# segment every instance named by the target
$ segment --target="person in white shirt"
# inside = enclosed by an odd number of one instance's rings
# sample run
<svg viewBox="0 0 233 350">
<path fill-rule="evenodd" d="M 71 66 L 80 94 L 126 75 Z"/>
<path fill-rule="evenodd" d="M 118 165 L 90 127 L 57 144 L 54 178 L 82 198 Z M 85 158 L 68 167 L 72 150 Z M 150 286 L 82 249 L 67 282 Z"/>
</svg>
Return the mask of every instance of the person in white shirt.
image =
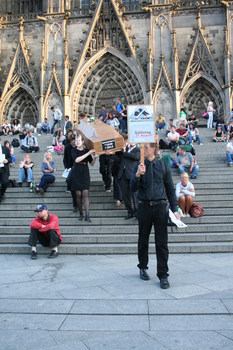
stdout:
<svg viewBox="0 0 233 350">
<path fill-rule="evenodd" d="M 59 128 L 61 125 L 62 116 L 62 112 L 57 108 L 55 110 L 55 107 L 52 107 L 51 110 L 53 114 L 53 124 L 51 128 L 51 134 L 55 133 L 54 132 L 55 125 L 57 124 L 57 128 Z"/>
<path fill-rule="evenodd" d="M 211 101 L 209 101 L 207 109 L 208 115 L 207 129 L 208 128 L 212 128 L 213 126 L 213 115 L 215 111 L 214 108 L 213 102 Z"/>
<path fill-rule="evenodd" d="M 233 156 L 233 139 L 231 139 L 231 141 L 227 143 L 226 150 L 226 155 L 227 161 L 229 166 L 231 167 L 233 163 L 232 164 Z"/>
<path fill-rule="evenodd" d="M 175 127 L 173 124 L 170 128 L 171 131 L 169 132 L 167 136 L 169 143 L 169 148 L 170 148 L 174 151 L 176 151 L 176 149 L 178 145 L 180 136 L 178 132 L 177 133 Z"/>
<path fill-rule="evenodd" d="M 8 119 L 6 119 L 4 124 L 2 124 L 2 130 L 4 134 L 5 135 L 6 135 L 10 134 L 11 130 L 11 125 Z"/>
<path fill-rule="evenodd" d="M 16 118 L 15 118 L 12 123 L 11 128 L 12 126 L 12 131 L 13 135 L 19 134 L 21 129 L 20 121 Z"/>
<path fill-rule="evenodd" d="M 176 195 L 178 202 L 178 204 L 182 211 L 181 217 L 190 217 L 189 211 L 194 201 L 195 192 L 193 184 L 189 181 L 189 176 L 185 171 L 184 173 L 180 175 L 180 177 L 181 181 L 176 185 Z"/>
<path fill-rule="evenodd" d="M 110 112 L 109 115 L 109 117 L 106 123 L 107 124 L 114 128 L 117 131 L 119 131 L 120 122 L 119 121 L 116 117 L 113 116 L 112 112 Z"/>
<path fill-rule="evenodd" d="M 21 149 L 27 153 L 34 153 L 38 151 L 39 151 L 39 149 L 38 142 L 36 137 L 32 135 L 32 131 L 29 130 L 27 136 L 25 138 L 24 143 L 21 147 Z"/>
<path fill-rule="evenodd" d="M 72 130 L 72 123 L 69 119 L 69 117 L 67 114 L 65 117 L 65 122 L 63 128 L 63 134 L 65 137 L 68 130 Z"/>
</svg>

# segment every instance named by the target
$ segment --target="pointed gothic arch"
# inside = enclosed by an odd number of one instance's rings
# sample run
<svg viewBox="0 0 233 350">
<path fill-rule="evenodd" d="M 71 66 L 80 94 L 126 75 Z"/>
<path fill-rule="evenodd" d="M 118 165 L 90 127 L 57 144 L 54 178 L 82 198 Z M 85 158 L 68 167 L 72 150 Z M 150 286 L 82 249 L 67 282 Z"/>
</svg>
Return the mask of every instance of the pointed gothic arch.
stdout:
<svg viewBox="0 0 233 350">
<path fill-rule="evenodd" d="M 185 107 L 189 114 L 194 114 L 198 117 L 202 116 L 203 112 L 205 112 L 209 101 L 213 101 L 216 111 L 219 116 L 226 113 L 225 108 L 225 97 L 223 92 L 217 81 L 212 78 L 207 76 L 203 73 L 200 72 L 187 83 L 182 91 L 180 101 L 181 105 Z"/>
<path fill-rule="evenodd" d="M 17 117 L 20 121 L 22 126 L 26 123 L 30 123 L 31 125 L 35 125 L 39 120 L 39 112 L 38 105 L 33 92 L 29 87 L 22 83 L 19 83 L 6 94 L 3 100 L 0 112 L 0 117 L 1 121 L 7 118 L 7 119 L 11 120 L 10 121 Z"/>
<path fill-rule="evenodd" d="M 79 72 L 75 83 L 71 92 L 71 109 L 73 112 L 73 118 L 76 119 L 77 113 L 82 111 L 90 115 L 94 116 L 96 111 L 96 106 L 99 106 L 101 102 L 97 104 L 98 97 L 105 86 L 107 82 L 112 84 L 109 88 L 111 91 L 111 86 L 118 86 L 119 89 L 116 93 L 121 91 L 121 96 L 115 96 L 115 98 L 120 97 L 123 99 L 125 104 L 141 103 L 145 103 L 147 94 L 146 91 L 146 85 L 139 70 L 136 65 L 133 65 L 131 59 L 127 57 L 114 48 L 106 47 L 89 59 Z"/>
<path fill-rule="evenodd" d="M 161 113 L 167 120 L 167 122 L 169 118 L 173 117 L 173 111 L 170 106 L 174 106 L 175 102 L 174 100 L 174 96 L 171 91 L 167 86 L 163 84 L 163 85 L 160 86 L 155 95 L 153 99 L 154 109 L 155 114 L 156 116 Z"/>
<path fill-rule="evenodd" d="M 25 124 L 24 117 L 26 108 L 30 108 L 32 113 L 31 118 L 27 117 L 27 122 L 29 122 L 29 118 L 31 120 L 30 124 L 35 125 L 39 120 L 39 111 L 38 104 L 35 98 L 35 94 L 33 90 L 28 86 L 22 83 L 18 83 L 18 84 L 8 91 L 8 92 L 4 97 L 1 106 L 0 113 L 0 117 L 1 123 L 6 117 L 10 120 L 16 117 L 21 120 L 21 125 Z"/>
</svg>

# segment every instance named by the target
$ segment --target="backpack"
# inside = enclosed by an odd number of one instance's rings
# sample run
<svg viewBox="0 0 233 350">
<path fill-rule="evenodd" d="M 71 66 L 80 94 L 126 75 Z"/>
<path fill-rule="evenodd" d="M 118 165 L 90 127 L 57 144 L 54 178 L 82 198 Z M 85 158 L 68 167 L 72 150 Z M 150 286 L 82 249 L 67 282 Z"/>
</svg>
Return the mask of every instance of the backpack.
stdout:
<svg viewBox="0 0 233 350">
<path fill-rule="evenodd" d="M 204 211 L 202 206 L 199 204 L 193 204 L 190 209 L 190 213 L 191 217 L 197 218 L 202 216 L 204 215 Z"/>
<path fill-rule="evenodd" d="M 192 145 L 183 145 L 185 149 L 185 151 L 191 153 L 193 155 L 197 154 L 196 153 L 195 150 Z"/>
<path fill-rule="evenodd" d="M 162 161 L 170 167 L 171 167 L 171 158 L 170 154 L 164 154 L 162 157 Z"/>
<path fill-rule="evenodd" d="M 12 146 L 15 147 L 19 147 L 20 144 L 18 139 L 14 138 L 11 143 Z"/>
<path fill-rule="evenodd" d="M 159 142 L 159 148 L 162 149 L 169 149 L 169 143 L 165 141 L 162 139 L 160 139 Z"/>
</svg>

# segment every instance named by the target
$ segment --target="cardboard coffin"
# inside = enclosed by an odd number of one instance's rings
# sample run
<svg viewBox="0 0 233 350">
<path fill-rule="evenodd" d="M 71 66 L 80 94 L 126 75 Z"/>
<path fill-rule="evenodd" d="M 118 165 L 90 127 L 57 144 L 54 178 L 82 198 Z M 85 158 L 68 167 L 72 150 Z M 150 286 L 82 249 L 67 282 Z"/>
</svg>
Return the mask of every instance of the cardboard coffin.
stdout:
<svg viewBox="0 0 233 350">
<path fill-rule="evenodd" d="M 97 120 L 93 123 L 89 123 L 85 120 L 81 120 L 78 126 L 77 131 L 83 135 L 85 140 L 85 144 L 88 149 L 94 149 L 98 155 L 106 153 L 107 150 L 114 151 L 120 151 L 123 147 L 123 137 L 115 130 L 111 126 L 106 124 L 99 120 Z"/>
</svg>

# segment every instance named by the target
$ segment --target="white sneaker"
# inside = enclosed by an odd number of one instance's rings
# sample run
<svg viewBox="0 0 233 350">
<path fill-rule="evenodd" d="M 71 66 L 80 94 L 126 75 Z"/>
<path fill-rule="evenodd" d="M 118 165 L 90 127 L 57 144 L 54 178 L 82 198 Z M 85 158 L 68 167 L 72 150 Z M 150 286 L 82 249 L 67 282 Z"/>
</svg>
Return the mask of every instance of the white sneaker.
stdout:
<svg viewBox="0 0 233 350">
<path fill-rule="evenodd" d="M 38 136 L 41 136 L 41 134 L 38 134 Z"/>
<path fill-rule="evenodd" d="M 203 145 L 203 143 L 198 144 L 201 145 Z"/>
<path fill-rule="evenodd" d="M 186 214 L 186 217 L 190 217 L 190 214 Z"/>
</svg>

